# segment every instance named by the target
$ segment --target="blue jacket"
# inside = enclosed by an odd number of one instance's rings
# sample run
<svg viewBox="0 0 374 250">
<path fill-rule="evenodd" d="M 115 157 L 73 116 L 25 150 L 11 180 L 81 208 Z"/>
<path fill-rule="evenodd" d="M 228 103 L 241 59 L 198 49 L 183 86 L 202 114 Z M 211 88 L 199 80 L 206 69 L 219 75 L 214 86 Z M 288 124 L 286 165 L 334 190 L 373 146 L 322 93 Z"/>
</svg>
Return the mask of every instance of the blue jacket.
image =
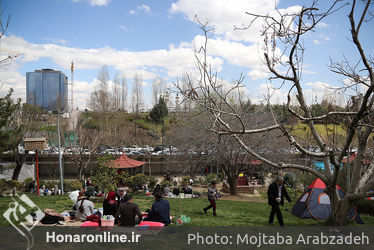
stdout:
<svg viewBox="0 0 374 250">
<path fill-rule="evenodd" d="M 170 205 L 168 200 L 164 200 L 162 199 L 158 201 L 157 201 L 154 203 L 153 204 L 150 212 L 149 212 L 147 220 L 160 222 L 165 224 L 169 224 L 171 223 L 170 218 Z"/>
</svg>

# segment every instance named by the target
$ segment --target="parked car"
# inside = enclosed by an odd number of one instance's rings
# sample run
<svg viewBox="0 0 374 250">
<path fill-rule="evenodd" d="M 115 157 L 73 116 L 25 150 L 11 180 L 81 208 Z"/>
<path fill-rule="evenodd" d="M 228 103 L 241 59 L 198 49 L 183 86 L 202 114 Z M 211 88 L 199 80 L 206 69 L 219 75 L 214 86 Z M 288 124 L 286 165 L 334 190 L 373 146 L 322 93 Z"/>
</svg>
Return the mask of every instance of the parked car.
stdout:
<svg viewBox="0 0 374 250">
<path fill-rule="evenodd" d="M 114 154 L 112 155 L 116 154 L 116 152 L 113 148 L 109 148 L 107 149 L 106 149 L 105 153 L 108 154 Z"/>
</svg>

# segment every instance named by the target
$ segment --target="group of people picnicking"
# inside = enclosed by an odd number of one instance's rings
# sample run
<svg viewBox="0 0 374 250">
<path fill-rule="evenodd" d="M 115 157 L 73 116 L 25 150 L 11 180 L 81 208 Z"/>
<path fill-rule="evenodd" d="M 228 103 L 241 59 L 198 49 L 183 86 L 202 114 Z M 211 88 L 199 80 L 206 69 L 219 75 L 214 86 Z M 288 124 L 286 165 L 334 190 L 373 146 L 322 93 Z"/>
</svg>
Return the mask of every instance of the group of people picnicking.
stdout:
<svg viewBox="0 0 374 250">
<path fill-rule="evenodd" d="M 101 216 L 110 215 L 114 216 L 116 223 L 122 226 L 134 226 L 142 221 L 151 221 L 160 222 L 166 225 L 171 224 L 170 215 L 170 206 L 169 201 L 163 199 L 163 195 L 167 197 L 177 196 L 181 193 L 188 194 L 192 194 L 192 190 L 189 186 L 183 187 L 181 191 L 177 186 L 172 187 L 166 186 L 161 190 L 160 183 L 156 185 L 152 193 L 156 201 L 152 205 L 151 209 L 146 210 L 147 214 L 143 215 L 134 200 L 132 194 L 127 194 L 124 188 L 118 188 L 117 192 L 113 191 L 109 191 L 103 203 L 103 208 L 102 213 L 94 208 L 94 203 L 89 200 L 89 193 L 87 191 L 92 185 L 88 177 L 84 183 L 85 193 L 80 192 L 76 202 L 73 207 L 76 211 L 75 220 L 83 221 L 100 218 Z M 267 193 L 268 197 L 268 203 L 271 207 L 271 211 L 269 217 L 269 224 L 273 224 L 274 218 L 276 216 L 280 226 L 284 225 L 282 214 L 279 206 L 283 206 L 285 197 L 291 203 L 290 198 L 283 184 L 284 180 L 282 176 L 278 176 L 275 182 L 269 185 Z M 216 209 L 216 202 L 219 193 L 216 186 L 216 181 L 212 180 L 207 193 L 209 205 L 202 209 L 206 215 L 209 209 L 213 208 L 213 216 L 217 216 Z M 57 184 L 52 190 L 48 190 L 44 184 L 39 191 L 41 195 L 48 195 L 59 194 L 59 190 Z M 35 192 L 36 190 L 35 182 L 30 182 L 29 187 L 30 191 Z M 171 178 L 169 172 L 164 176 L 166 180 Z M 192 185 L 194 183 L 188 182 Z"/>
<path fill-rule="evenodd" d="M 77 201 L 73 207 L 76 209 L 75 219 L 81 221 L 91 220 L 92 221 L 98 221 L 101 216 L 112 215 L 115 219 L 116 223 L 121 226 L 134 226 L 143 221 L 150 221 L 159 222 L 167 225 L 171 223 L 170 216 L 170 205 L 168 200 L 164 200 L 159 192 L 154 194 L 155 201 L 150 209 L 146 210 L 147 214 L 143 215 L 138 206 L 134 201 L 132 194 L 127 194 L 124 188 L 120 188 L 116 191 L 109 191 L 103 203 L 103 208 L 102 213 L 94 208 L 94 203 L 88 199 L 88 198 L 84 193 L 80 192 Z"/>
<path fill-rule="evenodd" d="M 55 186 L 51 189 L 49 189 L 45 186 L 47 185 L 42 185 L 39 189 L 39 194 L 43 196 L 52 195 L 57 195 L 61 194 L 61 190 L 59 189 L 58 185 L 53 185 Z M 37 186 L 35 182 L 36 181 L 31 181 L 28 186 L 28 189 L 30 193 L 37 193 Z"/>
</svg>

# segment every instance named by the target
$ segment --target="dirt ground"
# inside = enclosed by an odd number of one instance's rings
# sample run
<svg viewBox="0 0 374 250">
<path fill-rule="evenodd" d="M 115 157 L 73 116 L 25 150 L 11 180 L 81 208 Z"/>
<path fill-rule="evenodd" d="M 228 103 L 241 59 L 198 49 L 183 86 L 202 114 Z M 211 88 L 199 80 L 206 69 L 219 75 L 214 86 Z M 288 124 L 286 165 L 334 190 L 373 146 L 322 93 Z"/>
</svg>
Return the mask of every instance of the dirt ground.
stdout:
<svg viewBox="0 0 374 250">
<path fill-rule="evenodd" d="M 224 193 L 221 191 L 220 192 L 220 193 L 222 197 L 220 198 L 221 200 L 240 201 L 250 201 L 263 202 L 267 202 L 267 200 L 258 192 L 257 192 L 254 194 L 239 193 L 236 195 L 231 195 L 228 193 Z M 199 192 L 207 192 L 207 187 L 206 187 L 202 185 L 198 184 L 192 186 L 192 189 Z M 222 190 L 223 183 L 221 182 L 217 184 L 217 189 L 219 190 Z"/>
<path fill-rule="evenodd" d="M 258 188 L 254 194 L 239 193 L 236 195 L 230 195 L 229 193 L 225 193 L 221 191 L 223 186 L 223 182 L 219 182 L 218 184 L 217 182 L 217 189 L 219 190 L 222 197 L 220 198 L 221 200 L 240 201 L 250 201 L 263 202 L 267 202 L 267 199 L 260 195 L 258 191 L 265 191 Z M 195 191 L 202 192 L 207 192 L 207 188 L 205 185 L 199 184 L 195 184 L 190 187 Z M 163 179 L 163 176 L 156 176 L 158 180 L 160 184 Z M 207 196 L 202 196 L 203 199 Z"/>
</svg>

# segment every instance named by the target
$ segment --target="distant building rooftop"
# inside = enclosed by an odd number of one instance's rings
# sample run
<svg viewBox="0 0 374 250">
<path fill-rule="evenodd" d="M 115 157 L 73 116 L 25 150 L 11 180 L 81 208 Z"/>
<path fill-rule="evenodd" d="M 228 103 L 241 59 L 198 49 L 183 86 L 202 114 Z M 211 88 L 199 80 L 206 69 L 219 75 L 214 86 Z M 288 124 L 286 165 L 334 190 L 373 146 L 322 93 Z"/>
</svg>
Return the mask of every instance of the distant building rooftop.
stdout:
<svg viewBox="0 0 374 250">
<path fill-rule="evenodd" d="M 35 72 L 39 73 L 48 72 L 52 72 L 61 73 L 61 71 L 57 71 L 53 69 L 51 69 L 45 68 L 47 69 L 35 70 Z"/>
</svg>

